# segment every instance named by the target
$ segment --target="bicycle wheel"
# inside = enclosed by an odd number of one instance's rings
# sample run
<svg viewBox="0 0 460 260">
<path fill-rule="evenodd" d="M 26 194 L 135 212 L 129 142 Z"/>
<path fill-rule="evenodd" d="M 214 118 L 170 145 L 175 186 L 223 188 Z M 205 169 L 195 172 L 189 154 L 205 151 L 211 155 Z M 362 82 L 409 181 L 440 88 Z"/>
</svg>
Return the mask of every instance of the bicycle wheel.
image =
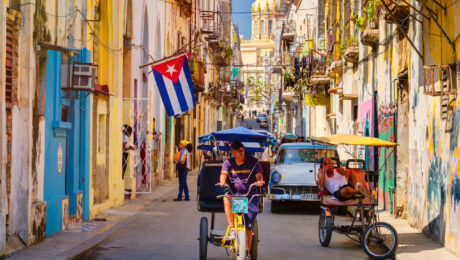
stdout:
<svg viewBox="0 0 460 260">
<path fill-rule="evenodd" d="M 202 217 L 200 221 L 200 228 L 199 247 L 199 259 L 201 260 L 205 260 L 207 256 L 207 252 L 208 232 L 208 222 L 206 217 Z"/>
<path fill-rule="evenodd" d="M 390 224 L 383 222 L 376 222 L 378 223 L 371 224 L 365 231 L 362 237 L 361 243 L 363 248 L 367 255 L 373 259 L 386 259 L 393 256 L 395 254 L 398 244 L 398 238 L 396 230 Z"/>
<path fill-rule="evenodd" d="M 245 231 L 238 231 L 237 236 L 237 246 L 238 250 L 237 255 L 237 260 L 246 260 L 246 235 Z"/>
<path fill-rule="evenodd" d="M 253 231 L 252 246 L 251 244 L 250 254 L 251 260 L 257 260 L 258 250 L 258 241 L 259 243 L 258 234 L 258 227 L 257 220 L 255 220 L 252 231 Z"/>
<path fill-rule="evenodd" d="M 318 231 L 319 239 L 321 246 L 326 247 L 329 245 L 331 239 L 332 233 L 332 218 L 331 216 L 327 216 L 325 210 L 322 210 L 320 215 L 318 227 Z"/>
</svg>

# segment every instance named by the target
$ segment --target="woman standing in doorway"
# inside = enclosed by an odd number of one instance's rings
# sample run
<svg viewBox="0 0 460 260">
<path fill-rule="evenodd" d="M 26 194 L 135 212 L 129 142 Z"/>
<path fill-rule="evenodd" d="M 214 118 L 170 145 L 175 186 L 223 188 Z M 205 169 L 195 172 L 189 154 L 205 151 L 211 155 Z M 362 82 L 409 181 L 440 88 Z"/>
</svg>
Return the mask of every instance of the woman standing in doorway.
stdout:
<svg viewBox="0 0 460 260">
<path fill-rule="evenodd" d="M 132 127 L 126 124 L 124 125 L 123 126 L 123 136 L 122 151 L 123 149 L 122 158 L 122 170 L 123 168 L 122 175 L 122 179 L 124 179 L 128 161 L 129 150 L 134 150 L 135 148 L 136 147 L 129 144 L 129 139 L 132 134 Z"/>
</svg>

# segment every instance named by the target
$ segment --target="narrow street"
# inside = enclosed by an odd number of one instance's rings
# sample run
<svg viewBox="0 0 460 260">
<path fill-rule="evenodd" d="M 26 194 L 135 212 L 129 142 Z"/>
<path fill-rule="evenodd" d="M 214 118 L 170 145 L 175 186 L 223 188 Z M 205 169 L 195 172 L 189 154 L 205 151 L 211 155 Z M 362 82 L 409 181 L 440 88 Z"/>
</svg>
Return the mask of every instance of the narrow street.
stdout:
<svg viewBox="0 0 460 260">
<path fill-rule="evenodd" d="M 196 171 L 188 178 L 192 197 L 190 201 L 176 202 L 172 200 L 176 195 L 176 185 L 168 185 L 168 191 L 158 200 L 153 200 L 141 209 L 139 214 L 133 215 L 135 219 L 102 242 L 78 258 L 83 260 L 100 259 L 198 259 L 198 247 L 199 221 L 202 216 L 207 216 L 210 221 L 210 214 L 198 212 L 196 208 Z M 360 246 L 344 235 L 333 233 L 330 245 L 326 248 L 320 246 L 317 232 L 319 205 L 299 204 L 286 205 L 280 214 L 274 214 L 270 212 L 270 202 L 265 200 L 265 211 L 258 216 L 260 240 L 259 245 L 259 260 L 286 259 L 369 259 Z M 408 226 L 404 219 L 395 220 L 384 213 L 380 216 L 382 221 L 388 221 L 397 228 L 399 239 L 399 247 L 395 259 L 403 259 L 430 260 L 434 259 L 453 260 L 458 258 L 438 244 L 427 238 L 419 231 Z M 223 248 L 208 244 L 208 260 L 230 259 Z M 226 228 L 224 214 L 217 214 L 216 219 L 217 230 Z M 345 223 L 351 219 L 346 216 L 337 216 L 336 221 Z"/>
<path fill-rule="evenodd" d="M 210 214 L 198 212 L 196 208 L 196 176 L 189 176 L 192 198 L 190 202 L 185 201 L 177 202 L 172 200 L 176 194 L 176 190 L 170 191 L 170 199 L 164 199 L 158 203 L 153 203 L 133 221 L 93 250 L 90 251 L 81 259 L 198 259 L 198 246 L 199 222 L 202 215 L 210 218 Z M 259 259 L 304 259 L 306 255 L 311 259 L 321 259 L 325 258 L 338 259 L 366 259 L 366 255 L 360 247 L 345 236 L 333 234 L 332 240 L 329 248 L 322 248 L 318 241 L 317 229 L 319 205 L 289 205 L 279 214 L 270 213 L 270 202 L 265 200 L 265 211 L 258 216 L 260 237 L 259 252 Z M 208 244 L 208 259 L 228 259 L 225 249 Z M 216 228 L 221 229 L 226 228 L 224 214 L 217 214 L 216 219 Z"/>
</svg>

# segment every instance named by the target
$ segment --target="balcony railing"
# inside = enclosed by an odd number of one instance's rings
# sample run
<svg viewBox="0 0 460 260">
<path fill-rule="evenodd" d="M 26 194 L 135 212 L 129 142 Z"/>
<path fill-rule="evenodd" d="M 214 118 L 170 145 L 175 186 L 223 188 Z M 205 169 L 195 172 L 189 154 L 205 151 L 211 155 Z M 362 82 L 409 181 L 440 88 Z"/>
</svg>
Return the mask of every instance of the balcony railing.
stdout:
<svg viewBox="0 0 460 260">
<path fill-rule="evenodd" d="M 198 91 L 199 92 L 204 90 L 204 86 L 205 82 L 204 77 L 205 71 L 205 67 L 203 62 L 201 62 L 192 60 L 188 63 L 190 64 L 190 68 L 192 75 L 192 79 L 194 86 Z"/>
<path fill-rule="evenodd" d="M 407 1 L 403 0 L 384 0 L 383 5 L 384 15 L 384 19 L 388 22 L 393 23 L 397 23 L 405 19 L 409 16 L 410 12 L 410 7 Z"/>
<path fill-rule="evenodd" d="M 190 16 L 192 13 L 192 0 L 176 0 L 182 9 L 183 8 L 185 11 L 187 16 Z"/>
</svg>

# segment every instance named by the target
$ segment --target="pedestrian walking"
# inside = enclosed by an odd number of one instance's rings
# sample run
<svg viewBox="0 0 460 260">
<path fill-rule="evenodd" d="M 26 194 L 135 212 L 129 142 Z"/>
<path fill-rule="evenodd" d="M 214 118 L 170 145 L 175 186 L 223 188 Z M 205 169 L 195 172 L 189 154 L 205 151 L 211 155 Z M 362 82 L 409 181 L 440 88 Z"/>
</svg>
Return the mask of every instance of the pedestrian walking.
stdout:
<svg viewBox="0 0 460 260">
<path fill-rule="evenodd" d="M 185 200 L 189 202 L 190 198 L 189 191 L 187 183 L 187 174 L 191 167 L 190 153 L 187 148 L 191 149 L 191 143 L 185 140 L 181 140 L 178 145 L 180 155 L 178 159 L 175 157 L 176 169 L 178 174 L 179 182 L 179 190 L 177 198 L 173 201 L 182 201 L 182 196 L 184 192 Z"/>
<path fill-rule="evenodd" d="M 134 150 L 136 147 L 132 145 L 129 144 L 129 139 L 132 134 L 132 127 L 126 124 L 124 124 L 122 129 L 123 133 L 122 146 L 122 179 L 124 179 L 126 170 L 127 168 L 128 158 L 129 154 L 129 150 Z"/>
</svg>

